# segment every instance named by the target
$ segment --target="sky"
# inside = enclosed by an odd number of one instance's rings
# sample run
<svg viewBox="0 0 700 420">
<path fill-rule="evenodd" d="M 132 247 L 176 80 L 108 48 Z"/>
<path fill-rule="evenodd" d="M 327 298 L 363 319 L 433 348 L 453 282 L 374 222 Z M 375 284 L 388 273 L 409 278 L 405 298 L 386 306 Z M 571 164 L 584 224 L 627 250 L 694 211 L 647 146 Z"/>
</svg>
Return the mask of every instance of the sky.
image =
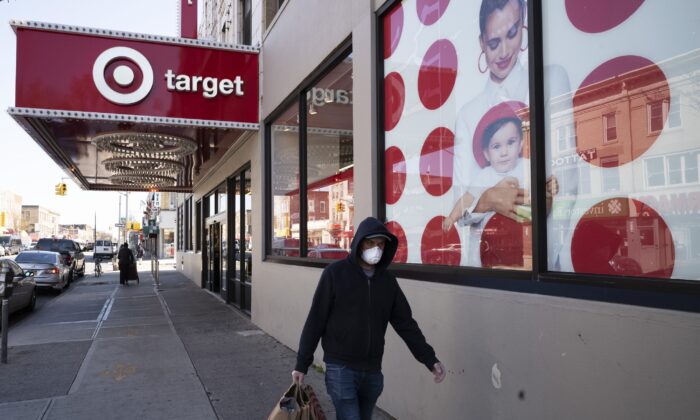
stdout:
<svg viewBox="0 0 700 420">
<path fill-rule="evenodd" d="M 0 65 L 0 191 L 11 191 L 21 196 L 23 205 L 39 205 L 60 213 L 60 224 L 94 224 L 96 214 L 98 231 L 117 233 L 114 224 L 118 222 L 120 193 L 116 192 L 84 191 L 69 179 L 65 179 L 67 186 L 67 196 L 54 195 L 54 186 L 67 176 L 64 172 L 6 112 L 8 108 L 14 106 L 16 41 L 15 35 L 9 24 L 11 20 L 26 20 L 170 36 L 178 36 L 178 0 L 0 0 L 0 56 L 5 64 Z M 141 202 L 146 200 L 146 193 L 130 193 L 129 202 L 130 219 L 140 221 L 142 213 Z M 122 216 L 126 200 L 122 198 Z"/>
</svg>

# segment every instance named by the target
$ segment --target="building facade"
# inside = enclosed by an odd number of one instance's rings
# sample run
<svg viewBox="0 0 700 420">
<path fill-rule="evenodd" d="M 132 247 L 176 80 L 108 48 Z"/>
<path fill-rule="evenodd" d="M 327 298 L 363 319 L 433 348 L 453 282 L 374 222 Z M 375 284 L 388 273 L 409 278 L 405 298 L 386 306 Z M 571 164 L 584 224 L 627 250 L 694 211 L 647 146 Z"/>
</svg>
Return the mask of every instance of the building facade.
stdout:
<svg viewBox="0 0 700 420">
<path fill-rule="evenodd" d="M 436 386 L 391 328 L 387 333 L 384 362 L 385 388 L 378 405 L 397 418 L 626 418 L 689 417 L 700 408 L 696 399 L 700 344 L 698 307 L 693 298 L 698 286 L 698 174 L 697 98 L 698 38 L 692 30 L 700 14 L 646 3 L 607 20 L 589 17 L 572 2 L 554 4 L 513 0 L 504 2 L 334 1 L 253 2 L 251 43 L 261 45 L 261 132 L 244 135 L 188 194 L 177 197 L 177 269 L 251 316 L 253 323 L 295 350 L 319 276 L 328 262 L 347 256 L 355 225 L 370 214 L 382 218 L 401 241 L 393 266 L 415 317 L 449 373 L 446 382 Z M 235 3 L 204 3 L 210 6 L 202 26 L 209 37 L 241 43 Z M 464 220 L 496 192 L 505 172 L 524 190 L 510 218 L 490 210 L 479 220 Z M 510 143 L 521 145 L 512 168 L 500 169 L 489 148 L 510 123 L 521 129 Z M 665 21 L 676 29 L 659 37 L 646 29 L 650 21 Z M 455 219 L 449 218 L 461 196 L 472 200 Z M 315 361 L 320 364 L 324 353 L 319 345 Z M 510 22 L 505 30 L 493 22 Z"/>
<path fill-rule="evenodd" d="M 36 205 L 22 205 L 22 230 L 26 231 L 33 241 L 47 237 L 56 237 L 59 233 L 59 226 L 58 222 L 60 214 L 44 207 Z"/>
<path fill-rule="evenodd" d="M 12 230 L 17 233 L 20 231 L 22 223 L 22 196 L 10 191 L 0 191 L 0 228 L 7 230 Z"/>
<path fill-rule="evenodd" d="M 59 227 L 59 235 L 65 238 L 72 239 L 78 242 L 84 246 L 89 242 L 94 242 L 95 232 L 94 228 L 90 225 L 86 224 L 60 224 Z"/>
</svg>

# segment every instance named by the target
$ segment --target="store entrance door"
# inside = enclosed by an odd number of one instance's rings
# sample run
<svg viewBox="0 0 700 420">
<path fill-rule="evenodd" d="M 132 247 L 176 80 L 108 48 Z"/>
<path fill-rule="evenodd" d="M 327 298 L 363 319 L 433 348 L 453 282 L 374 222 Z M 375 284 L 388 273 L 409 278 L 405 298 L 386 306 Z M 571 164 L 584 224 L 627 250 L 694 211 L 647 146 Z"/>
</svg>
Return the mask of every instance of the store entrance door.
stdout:
<svg viewBox="0 0 700 420">
<path fill-rule="evenodd" d="M 221 285 L 221 258 L 222 254 L 221 245 L 221 223 L 215 222 L 208 226 L 209 237 L 208 250 L 209 263 L 208 266 L 208 278 L 207 287 L 211 292 L 219 293 Z"/>
<path fill-rule="evenodd" d="M 231 279 L 229 294 L 229 301 L 245 312 L 250 314 L 251 306 L 253 269 L 252 225 L 252 196 L 250 167 L 246 166 L 229 178 L 229 191 L 234 192 L 229 196 L 232 201 L 229 219 L 234 240 L 232 244 L 233 248 L 231 269 L 229 275 Z"/>
</svg>

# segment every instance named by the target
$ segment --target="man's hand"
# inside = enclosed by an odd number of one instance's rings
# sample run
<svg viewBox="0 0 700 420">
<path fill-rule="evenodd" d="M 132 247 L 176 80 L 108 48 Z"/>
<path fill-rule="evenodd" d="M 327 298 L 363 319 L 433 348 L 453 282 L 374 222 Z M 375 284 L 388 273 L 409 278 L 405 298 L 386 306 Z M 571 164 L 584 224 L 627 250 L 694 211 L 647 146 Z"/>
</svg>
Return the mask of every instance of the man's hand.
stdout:
<svg viewBox="0 0 700 420">
<path fill-rule="evenodd" d="M 446 371 L 442 363 L 440 362 L 436 362 L 433 367 L 432 372 L 434 376 L 434 381 L 435 383 L 439 383 L 443 381 L 446 375 Z"/>
<path fill-rule="evenodd" d="M 524 204 L 524 189 L 520 188 L 517 179 L 513 177 L 506 177 L 494 186 L 484 191 L 474 211 L 480 213 L 493 211 L 517 221 L 521 220 L 515 210 L 517 205 Z"/>
<path fill-rule="evenodd" d="M 294 370 L 292 373 L 293 383 L 296 383 L 301 385 L 303 382 L 305 375 L 304 373 Z"/>
</svg>

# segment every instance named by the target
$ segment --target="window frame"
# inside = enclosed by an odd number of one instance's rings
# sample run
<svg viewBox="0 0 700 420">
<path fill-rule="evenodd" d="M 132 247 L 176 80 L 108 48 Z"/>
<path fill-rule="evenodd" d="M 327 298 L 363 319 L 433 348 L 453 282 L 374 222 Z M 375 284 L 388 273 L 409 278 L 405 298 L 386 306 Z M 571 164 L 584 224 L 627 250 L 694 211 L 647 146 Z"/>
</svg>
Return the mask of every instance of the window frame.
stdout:
<svg viewBox="0 0 700 420">
<path fill-rule="evenodd" d="M 617 128 L 618 128 L 617 121 L 617 115 L 615 111 L 610 112 L 602 114 L 603 128 L 603 144 L 617 143 L 618 139 L 618 135 Z M 609 132 L 611 129 L 615 129 L 615 134 L 614 138 L 609 138 Z M 608 122 L 612 120 L 614 123 L 614 127 L 609 127 Z"/>
<path fill-rule="evenodd" d="M 352 54 L 352 38 L 349 36 L 314 69 L 275 110 L 268 115 L 263 124 L 265 174 L 264 235 L 264 250 L 263 261 L 315 267 L 324 267 L 329 263 L 338 260 L 313 258 L 308 257 L 308 199 L 307 182 L 307 119 L 306 112 L 307 106 L 306 93 L 313 85 L 321 80 L 348 56 Z M 296 103 L 299 117 L 299 187 L 300 222 L 299 232 L 299 257 L 272 255 L 272 232 L 274 231 L 272 205 L 273 201 L 271 180 L 272 176 L 272 145 L 271 126 L 274 121 Z"/>
<path fill-rule="evenodd" d="M 531 149 L 530 153 L 532 196 L 533 268 L 529 271 L 396 263 L 392 264 L 391 271 L 398 277 L 434 283 L 450 284 L 604 302 L 619 303 L 641 306 L 700 312 L 700 281 L 672 279 L 659 280 L 642 277 L 628 277 L 553 271 L 548 268 L 546 212 L 540 210 L 546 208 L 545 185 L 538 180 L 546 178 L 545 142 L 552 139 L 545 138 L 548 122 L 545 107 L 544 61 L 543 52 L 543 0 L 527 0 L 529 94 Z M 383 120 L 384 110 L 384 95 L 383 16 L 402 0 L 387 0 L 375 13 L 375 78 L 376 106 L 373 123 L 376 135 L 377 171 L 384 174 L 384 153 L 385 149 Z M 373 186 L 376 203 L 376 216 L 385 222 L 385 184 L 376 180 Z"/>
</svg>

